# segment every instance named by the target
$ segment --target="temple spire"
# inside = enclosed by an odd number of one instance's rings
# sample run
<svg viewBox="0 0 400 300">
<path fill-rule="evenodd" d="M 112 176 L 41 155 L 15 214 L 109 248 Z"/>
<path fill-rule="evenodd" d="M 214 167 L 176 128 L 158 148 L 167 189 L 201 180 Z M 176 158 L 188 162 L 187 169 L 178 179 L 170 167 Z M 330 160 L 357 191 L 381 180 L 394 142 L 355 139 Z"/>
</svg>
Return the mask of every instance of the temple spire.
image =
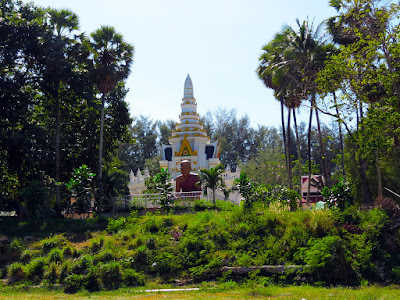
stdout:
<svg viewBox="0 0 400 300">
<path fill-rule="evenodd" d="M 188 73 L 186 80 L 185 79 L 184 90 L 184 99 L 190 98 L 194 98 L 193 87 L 193 85 L 190 77 Z"/>
</svg>

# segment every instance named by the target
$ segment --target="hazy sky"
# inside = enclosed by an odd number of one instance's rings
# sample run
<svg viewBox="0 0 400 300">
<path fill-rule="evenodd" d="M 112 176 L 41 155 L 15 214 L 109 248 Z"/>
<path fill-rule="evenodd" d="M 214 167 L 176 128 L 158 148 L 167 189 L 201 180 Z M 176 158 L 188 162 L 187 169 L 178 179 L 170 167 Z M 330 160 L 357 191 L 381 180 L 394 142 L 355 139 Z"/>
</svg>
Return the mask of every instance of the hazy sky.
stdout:
<svg viewBox="0 0 400 300">
<path fill-rule="evenodd" d="M 129 92 L 126 99 L 132 116 L 144 115 L 149 116 L 154 120 L 163 120 L 172 119 L 178 122 L 184 83 L 187 74 L 191 75 L 200 116 L 209 110 L 214 111 L 219 107 L 228 109 L 235 108 L 239 117 L 248 114 L 252 125 L 280 126 L 280 105 L 274 98 L 271 90 L 266 89 L 255 73 L 262 47 L 285 25 L 295 26 L 296 18 L 313 20 L 316 25 L 336 13 L 326 0 L 166 0 L 33 0 L 35 4 L 46 7 L 70 9 L 79 16 L 80 30 L 88 34 L 103 25 L 114 26 L 135 49 L 134 61 L 131 74 L 127 82 Z M 299 116 L 303 120 L 307 119 L 308 109 L 304 108 Z"/>
</svg>

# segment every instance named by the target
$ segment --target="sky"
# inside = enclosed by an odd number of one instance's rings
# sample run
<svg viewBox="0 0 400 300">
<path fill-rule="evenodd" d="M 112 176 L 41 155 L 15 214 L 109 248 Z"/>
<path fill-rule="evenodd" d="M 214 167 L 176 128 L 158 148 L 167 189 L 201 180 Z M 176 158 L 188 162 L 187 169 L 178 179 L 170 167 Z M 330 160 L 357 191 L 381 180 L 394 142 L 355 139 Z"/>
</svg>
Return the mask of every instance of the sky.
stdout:
<svg viewBox="0 0 400 300">
<path fill-rule="evenodd" d="M 39 6 L 69 9 L 78 15 L 80 22 L 80 31 L 89 34 L 103 25 L 113 26 L 135 50 L 132 70 L 127 82 L 128 93 L 126 100 L 128 102 L 131 116 L 136 117 L 140 115 L 148 116 L 154 121 L 179 120 L 180 108 L 184 84 L 187 74 L 191 77 L 198 106 L 197 110 L 200 115 L 219 109 L 235 109 L 239 118 L 247 114 L 253 127 L 260 125 L 279 127 L 281 123 L 280 104 L 273 96 L 273 91 L 266 88 L 258 78 L 256 72 L 263 45 L 267 44 L 285 25 L 296 26 L 296 19 L 302 20 L 309 19 L 316 25 L 335 14 L 335 10 L 329 6 L 329 0 L 110 0 L 24 0 L 24 2 L 32 2 Z M 304 121 L 308 120 L 308 107 L 300 109 L 299 119 Z M 326 117 L 326 123 L 331 121 Z"/>
</svg>

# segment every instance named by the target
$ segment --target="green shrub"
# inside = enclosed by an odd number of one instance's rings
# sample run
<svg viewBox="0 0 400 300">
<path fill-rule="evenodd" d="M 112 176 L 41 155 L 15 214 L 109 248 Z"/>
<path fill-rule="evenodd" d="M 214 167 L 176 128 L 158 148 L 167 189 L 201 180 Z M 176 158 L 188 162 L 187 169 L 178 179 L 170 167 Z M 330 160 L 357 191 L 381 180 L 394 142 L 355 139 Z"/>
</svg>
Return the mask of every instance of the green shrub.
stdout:
<svg viewBox="0 0 400 300">
<path fill-rule="evenodd" d="M 318 281 L 327 282 L 335 284 L 338 283 L 353 284 L 358 280 L 346 256 L 345 250 L 343 249 L 342 240 L 337 236 L 327 236 L 319 239 L 310 239 L 308 242 L 308 247 L 301 247 L 295 257 L 302 259 L 307 266 L 305 270 L 306 273 L 310 273 L 314 281 Z"/>
<path fill-rule="evenodd" d="M 329 208 L 337 207 L 338 209 L 343 210 L 353 205 L 354 199 L 352 191 L 351 191 L 349 183 L 345 182 L 343 178 L 341 178 L 337 184 L 333 185 L 331 189 L 326 186 L 322 188 L 321 193 L 326 201 Z"/>
<path fill-rule="evenodd" d="M 161 221 L 160 223 L 160 218 L 156 218 L 155 216 L 150 216 L 150 217 L 144 224 L 144 229 L 151 233 L 157 233 L 162 226 Z"/>
<path fill-rule="evenodd" d="M 140 273 L 137 273 L 134 269 L 128 268 L 123 270 L 122 280 L 125 286 L 134 287 L 139 286 L 143 286 L 145 283 L 145 281 L 143 277 Z"/>
<path fill-rule="evenodd" d="M 91 272 L 87 275 L 83 276 L 83 280 L 82 287 L 91 292 L 99 291 L 101 288 L 99 280 L 94 272 Z"/>
<path fill-rule="evenodd" d="M 49 266 L 45 268 L 44 274 L 44 278 L 47 283 L 52 284 L 56 284 L 60 276 L 59 271 L 59 266 L 54 262 L 49 265 Z"/>
<path fill-rule="evenodd" d="M 61 266 L 60 270 L 59 281 L 60 283 L 64 282 L 65 279 L 70 275 L 72 275 L 72 266 L 69 265 L 72 264 L 68 261 L 64 261 Z"/>
<path fill-rule="evenodd" d="M 88 248 L 89 249 L 91 253 L 95 253 L 99 251 L 103 248 L 105 240 L 103 236 L 101 236 L 96 239 L 93 239 L 89 245 Z"/>
<path fill-rule="evenodd" d="M 63 251 L 57 248 L 51 250 L 48 256 L 48 262 L 53 263 L 51 262 L 59 263 L 57 262 L 62 262 L 64 259 L 63 255 Z"/>
<path fill-rule="evenodd" d="M 26 249 L 26 245 L 25 244 L 22 240 L 18 238 L 14 238 L 11 242 L 9 246 L 9 252 L 13 253 L 17 252 L 20 253 Z"/>
<path fill-rule="evenodd" d="M 104 250 L 106 251 L 102 251 L 97 254 L 93 256 L 93 265 L 96 265 L 101 262 L 105 263 L 108 262 L 115 260 L 116 260 L 116 257 L 114 253 L 110 250 Z"/>
<path fill-rule="evenodd" d="M 119 262 L 109 262 L 111 263 L 101 264 L 99 265 L 97 270 L 98 274 L 97 274 L 100 281 L 100 282 L 104 288 L 108 290 L 117 289 L 120 285 L 122 278 L 121 266 L 120 266 Z"/>
<path fill-rule="evenodd" d="M 53 236 L 53 237 L 46 239 L 41 242 L 41 248 L 43 253 L 47 253 L 51 251 L 51 250 L 55 248 L 59 249 L 66 245 L 66 240 L 64 237 L 58 236 Z"/>
<path fill-rule="evenodd" d="M 21 196 L 24 198 L 23 204 L 26 206 L 29 218 L 34 219 L 39 219 L 41 211 L 47 199 L 49 192 L 42 182 L 38 181 L 39 180 L 34 180 L 27 185 L 21 192 Z"/>
<path fill-rule="evenodd" d="M 66 258 L 77 258 L 79 255 L 78 251 L 74 248 L 68 245 L 69 246 L 65 246 L 62 251 L 62 256 Z"/>
<path fill-rule="evenodd" d="M 89 271 L 93 266 L 93 257 L 90 255 L 85 255 L 71 267 L 71 272 L 74 274 L 87 274 Z"/>
<path fill-rule="evenodd" d="M 26 275 L 25 272 L 24 265 L 18 262 L 15 262 L 9 266 L 8 269 L 7 275 L 9 278 L 9 282 L 12 283 L 19 281 L 24 279 Z"/>
<path fill-rule="evenodd" d="M 152 265 L 156 273 L 160 276 L 166 278 L 176 277 L 177 276 L 179 271 L 181 271 L 182 267 L 181 263 L 181 259 L 174 253 L 164 251 L 164 252 L 157 253 L 157 254 L 154 259 L 154 264 Z"/>
<path fill-rule="evenodd" d="M 390 275 L 389 273 L 390 279 L 391 279 L 393 283 L 398 283 L 400 280 L 400 266 L 395 266 L 397 267 L 393 267 L 390 271 Z"/>
<path fill-rule="evenodd" d="M 35 255 L 38 251 L 36 250 L 26 250 L 22 252 L 20 256 L 20 260 L 24 262 L 27 262 L 31 260 Z"/>
<path fill-rule="evenodd" d="M 121 217 L 117 219 L 109 218 L 108 220 L 107 231 L 110 232 L 117 232 L 121 229 L 123 229 L 126 225 L 126 219 L 125 217 Z"/>
<path fill-rule="evenodd" d="M 204 200 L 198 199 L 194 201 L 193 209 L 196 211 L 198 211 L 209 210 L 213 208 L 213 206 L 211 202 Z"/>
<path fill-rule="evenodd" d="M 80 290 L 81 290 L 84 281 L 83 276 L 75 274 L 69 276 L 65 279 L 64 288 L 64 292 L 70 294 L 76 293 Z"/>
<path fill-rule="evenodd" d="M 44 272 L 44 268 L 47 262 L 46 262 L 45 258 L 41 257 L 40 257 L 33 260 L 28 264 L 25 266 L 26 278 L 31 281 L 35 283 L 40 283 L 43 279 Z"/>
<path fill-rule="evenodd" d="M 150 251 L 148 249 L 145 245 L 140 245 L 136 250 L 131 258 L 131 267 L 138 271 L 147 271 L 149 268 Z"/>
<path fill-rule="evenodd" d="M 168 218 L 163 219 L 163 227 L 169 228 L 170 227 L 174 224 L 174 220 L 173 219 L 168 217 Z"/>
</svg>

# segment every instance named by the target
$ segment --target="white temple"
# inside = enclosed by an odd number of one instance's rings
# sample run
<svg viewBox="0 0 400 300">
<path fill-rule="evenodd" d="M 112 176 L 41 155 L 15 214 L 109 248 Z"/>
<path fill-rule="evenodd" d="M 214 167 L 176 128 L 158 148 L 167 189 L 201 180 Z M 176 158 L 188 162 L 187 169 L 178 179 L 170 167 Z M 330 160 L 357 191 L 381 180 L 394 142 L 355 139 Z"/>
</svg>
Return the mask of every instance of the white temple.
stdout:
<svg viewBox="0 0 400 300">
<path fill-rule="evenodd" d="M 210 139 L 207 135 L 200 121 L 200 118 L 197 112 L 197 103 L 193 91 L 193 85 L 190 77 L 188 74 L 184 86 L 184 96 L 182 100 L 181 106 L 180 123 L 176 124 L 175 129 L 169 139 L 170 145 L 161 144 L 160 154 L 161 152 L 160 168 L 167 168 L 174 180 L 180 173 L 180 162 L 183 160 L 189 160 L 191 163 L 192 171 L 197 172 L 201 169 L 208 169 L 220 164 L 219 155 L 219 147 L 218 140 L 210 144 Z"/>
</svg>

